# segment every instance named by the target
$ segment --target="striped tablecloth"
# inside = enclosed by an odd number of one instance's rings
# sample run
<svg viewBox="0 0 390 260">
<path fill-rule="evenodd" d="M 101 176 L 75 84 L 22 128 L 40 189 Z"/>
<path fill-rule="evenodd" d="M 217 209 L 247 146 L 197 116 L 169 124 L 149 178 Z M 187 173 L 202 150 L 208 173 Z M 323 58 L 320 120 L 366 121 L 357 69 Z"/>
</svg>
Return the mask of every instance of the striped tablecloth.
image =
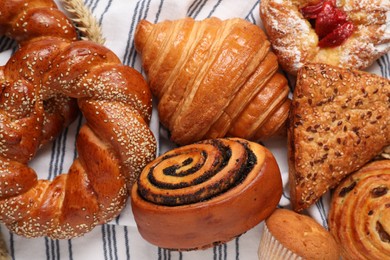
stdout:
<svg viewBox="0 0 390 260">
<path fill-rule="evenodd" d="M 133 259 L 139 260 L 147 259 L 200 259 L 204 260 L 213 259 L 242 259 L 246 260 L 257 259 L 257 250 L 262 230 L 262 223 L 230 242 L 207 250 L 187 252 L 175 252 L 156 247 L 143 240 L 137 230 L 129 205 L 121 215 L 109 224 L 96 227 L 93 231 L 80 238 L 70 240 L 56 241 L 46 238 L 26 239 L 10 233 L 5 227 L 1 225 L 1 231 L 4 235 L 11 255 L 15 259 L 19 260 L 26 259 Z M 115 52 L 122 60 L 126 64 L 142 72 L 140 60 L 133 46 L 134 33 L 137 23 L 142 19 L 147 19 L 153 23 L 167 19 L 178 19 L 188 16 L 198 19 L 214 16 L 224 19 L 235 17 L 241 17 L 262 27 L 259 15 L 259 0 L 238 1 L 234 0 L 85 0 L 85 4 L 90 8 L 102 27 L 107 46 Z M 84 119 L 80 117 L 52 143 L 41 150 L 31 165 L 39 174 L 41 178 L 51 179 L 61 173 L 66 172 L 75 156 L 75 136 Z M 285 188 L 287 183 L 287 170 L 286 139 L 280 139 L 264 143 L 274 154 L 282 171 Z M 171 148 L 172 144 L 167 140 L 165 131 L 160 128 L 156 112 L 154 112 L 151 125 L 153 131 L 158 141 L 160 154 Z M 325 227 L 328 207 L 329 195 L 325 195 L 318 203 L 309 209 L 309 213 Z M 380 58 L 368 71 L 390 78 L 390 66 L 389 55 Z M 4 64 L 8 59 L 16 46 L 10 39 L 0 38 L 0 65 Z M 288 192 L 287 187 L 279 204 L 284 207 L 289 207 Z"/>
</svg>

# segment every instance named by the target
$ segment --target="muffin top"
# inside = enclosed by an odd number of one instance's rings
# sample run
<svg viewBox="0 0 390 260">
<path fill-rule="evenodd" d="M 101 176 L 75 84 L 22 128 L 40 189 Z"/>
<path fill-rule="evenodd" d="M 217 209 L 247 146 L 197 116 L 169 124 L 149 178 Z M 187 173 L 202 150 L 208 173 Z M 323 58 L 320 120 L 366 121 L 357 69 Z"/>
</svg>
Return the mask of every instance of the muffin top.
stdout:
<svg viewBox="0 0 390 260">
<path fill-rule="evenodd" d="M 300 214 L 290 210 L 284 209 L 276 209 L 272 215 L 265 221 L 270 233 L 274 236 L 274 238 L 291 251 L 305 259 L 339 259 L 340 254 L 339 249 L 332 235 L 323 227 L 313 219 L 308 216 Z"/>
</svg>

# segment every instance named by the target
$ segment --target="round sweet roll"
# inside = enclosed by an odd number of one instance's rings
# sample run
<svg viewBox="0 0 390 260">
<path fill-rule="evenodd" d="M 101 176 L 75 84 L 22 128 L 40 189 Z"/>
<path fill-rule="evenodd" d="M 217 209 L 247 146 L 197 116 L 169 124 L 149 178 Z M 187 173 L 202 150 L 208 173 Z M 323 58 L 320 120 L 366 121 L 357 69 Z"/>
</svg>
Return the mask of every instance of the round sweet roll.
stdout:
<svg viewBox="0 0 390 260">
<path fill-rule="evenodd" d="M 53 0 L 5 0 L 0 6 L 0 33 L 19 41 L 20 47 L 5 65 L 0 68 L 0 164 L 0 220 L 12 231 L 19 235 L 29 237 L 46 236 L 56 239 L 66 239 L 83 235 L 99 224 L 105 223 L 117 216 L 126 204 L 131 187 L 145 165 L 155 158 L 156 145 L 154 137 L 148 126 L 150 120 L 152 107 L 152 97 L 146 82 L 139 72 L 121 63 L 119 58 L 110 50 L 100 45 L 87 41 L 77 41 L 75 29 L 65 15 L 57 9 Z M 68 174 L 62 174 L 51 180 L 39 180 L 35 171 L 28 166 L 28 162 L 33 158 L 38 148 L 55 137 L 59 132 L 75 118 L 78 105 L 85 118 L 86 124 L 82 126 L 77 138 L 77 157 L 72 164 Z"/>
<path fill-rule="evenodd" d="M 260 4 L 260 15 L 274 51 L 278 57 L 279 65 L 294 76 L 302 65 L 308 62 L 325 63 L 331 65 L 343 67 L 350 67 L 356 69 L 364 69 L 368 67 L 377 59 L 390 51 L 390 6 L 388 1 L 374 0 L 368 0 L 364 1 L 356 0 L 339 1 L 333 0 L 301 0 L 297 1 L 287 0 L 263 0 Z"/>
<path fill-rule="evenodd" d="M 333 195 L 329 215 L 329 221 L 330 231 L 341 246 L 343 259 L 389 259 L 390 251 L 390 160 L 383 160 L 381 161 L 375 161 L 365 166 L 347 178 L 338 186 Z"/>
<path fill-rule="evenodd" d="M 131 197 L 132 208 L 139 231 L 143 238 L 151 243 L 160 247 L 178 250 L 189 250 L 206 248 L 217 244 L 226 242 L 245 232 L 259 223 L 272 213 L 280 199 L 282 191 L 282 183 L 279 168 L 271 152 L 259 144 L 242 139 L 236 138 L 226 139 L 211 139 L 174 149 L 162 155 L 147 165 L 142 172 L 138 181 L 133 187 Z"/>
</svg>

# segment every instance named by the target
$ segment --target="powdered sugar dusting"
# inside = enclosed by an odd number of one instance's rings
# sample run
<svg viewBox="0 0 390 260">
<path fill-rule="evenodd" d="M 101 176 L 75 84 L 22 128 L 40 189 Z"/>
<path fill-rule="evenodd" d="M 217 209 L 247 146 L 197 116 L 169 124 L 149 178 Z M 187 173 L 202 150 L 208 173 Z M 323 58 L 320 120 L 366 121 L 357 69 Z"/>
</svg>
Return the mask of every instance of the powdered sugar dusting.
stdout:
<svg viewBox="0 0 390 260">
<path fill-rule="evenodd" d="M 260 8 L 262 19 L 273 47 L 283 68 L 294 74 L 303 64 L 309 60 L 343 66 L 351 66 L 355 68 L 362 69 L 366 68 L 382 55 L 390 51 L 390 0 L 337 0 L 336 6 L 346 12 L 351 22 L 355 22 L 356 27 L 356 31 L 343 45 L 330 49 L 317 47 L 318 37 L 311 25 L 302 15 L 298 9 L 297 3 L 291 0 L 262 0 Z"/>
<path fill-rule="evenodd" d="M 267 20 L 269 30 L 272 30 L 271 34 L 277 35 L 272 42 L 273 49 L 278 53 L 283 53 L 284 56 L 288 57 L 289 66 L 296 70 L 303 65 L 302 61 L 305 59 L 305 55 L 302 54 L 312 47 L 317 41 L 315 34 L 309 23 L 305 20 L 299 12 L 286 12 L 286 9 L 294 8 L 289 1 L 277 0 L 273 0 L 268 2 L 273 4 L 262 10 Z"/>
</svg>

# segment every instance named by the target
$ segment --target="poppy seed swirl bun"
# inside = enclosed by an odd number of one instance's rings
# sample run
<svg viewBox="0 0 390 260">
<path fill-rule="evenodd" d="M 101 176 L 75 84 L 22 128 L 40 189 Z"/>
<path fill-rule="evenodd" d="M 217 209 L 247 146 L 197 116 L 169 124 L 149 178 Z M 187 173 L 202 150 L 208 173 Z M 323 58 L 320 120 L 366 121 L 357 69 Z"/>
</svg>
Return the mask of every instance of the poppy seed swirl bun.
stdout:
<svg viewBox="0 0 390 260">
<path fill-rule="evenodd" d="M 277 163 L 270 151 L 256 143 L 237 138 L 225 139 L 212 139 L 174 149 L 166 153 L 147 165 L 142 172 L 138 181 L 133 187 L 131 196 L 133 213 L 140 233 L 147 241 L 160 247 L 181 250 L 203 249 L 218 244 L 226 242 L 245 232 L 259 223 L 272 213 L 279 201 L 282 193 L 282 184 L 280 172 Z"/>
</svg>

